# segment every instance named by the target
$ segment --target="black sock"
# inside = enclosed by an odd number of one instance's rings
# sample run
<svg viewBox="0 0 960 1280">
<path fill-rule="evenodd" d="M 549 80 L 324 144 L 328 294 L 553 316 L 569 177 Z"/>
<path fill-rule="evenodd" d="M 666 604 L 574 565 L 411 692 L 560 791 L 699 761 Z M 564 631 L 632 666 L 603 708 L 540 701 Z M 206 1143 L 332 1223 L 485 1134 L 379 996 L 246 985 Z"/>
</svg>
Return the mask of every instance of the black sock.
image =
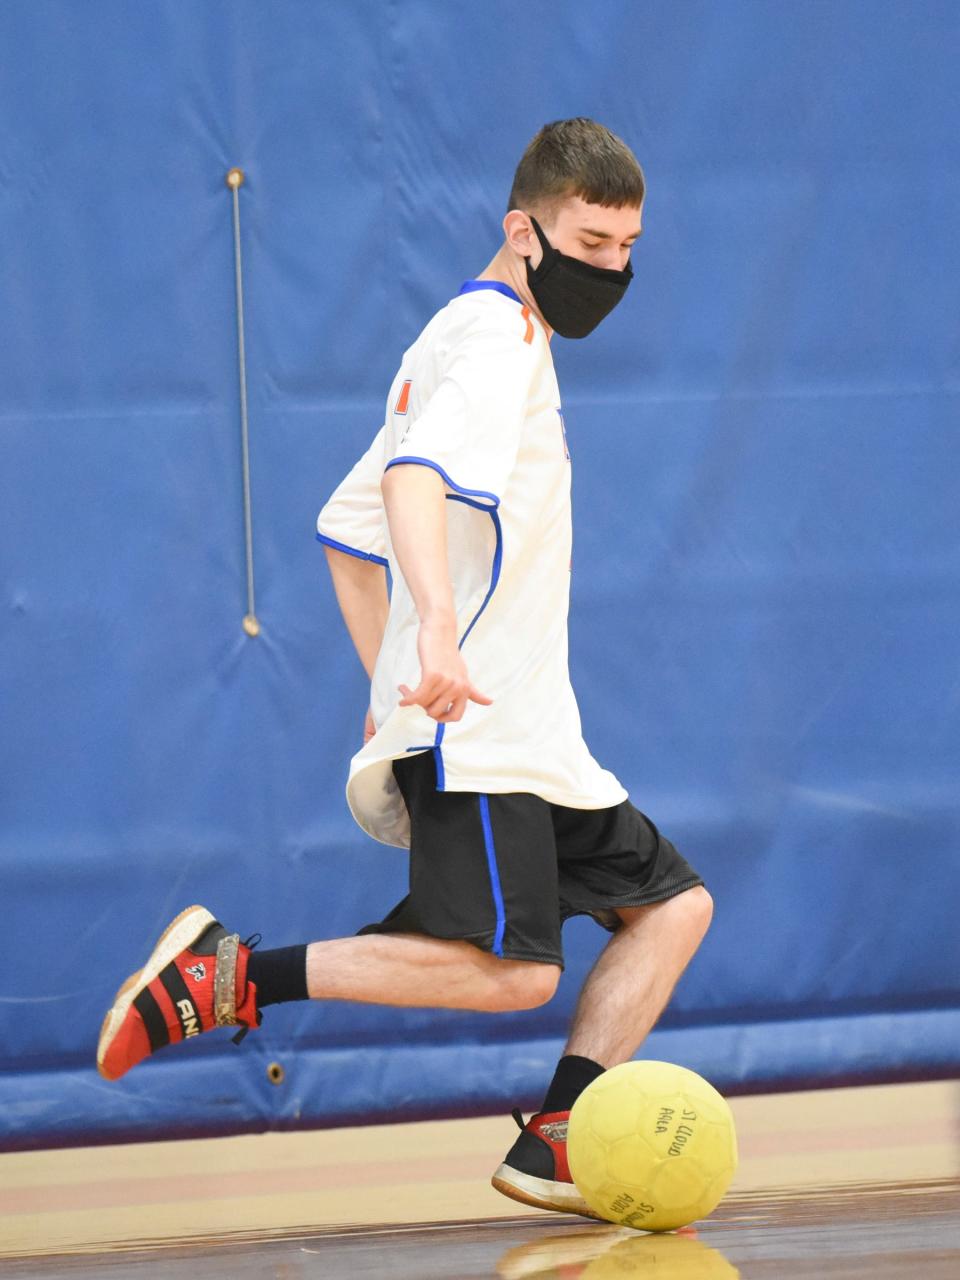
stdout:
<svg viewBox="0 0 960 1280">
<path fill-rule="evenodd" d="M 277 1003 L 308 999 L 306 972 L 306 944 L 270 950 L 251 952 L 248 962 L 247 978 L 256 986 L 256 1003 L 258 1008 Z"/>
<path fill-rule="evenodd" d="M 605 1068 L 594 1061 L 587 1058 L 568 1054 L 560 1059 L 540 1111 L 544 1113 L 549 1113 L 569 1110 L 586 1087 L 605 1072 Z"/>
</svg>

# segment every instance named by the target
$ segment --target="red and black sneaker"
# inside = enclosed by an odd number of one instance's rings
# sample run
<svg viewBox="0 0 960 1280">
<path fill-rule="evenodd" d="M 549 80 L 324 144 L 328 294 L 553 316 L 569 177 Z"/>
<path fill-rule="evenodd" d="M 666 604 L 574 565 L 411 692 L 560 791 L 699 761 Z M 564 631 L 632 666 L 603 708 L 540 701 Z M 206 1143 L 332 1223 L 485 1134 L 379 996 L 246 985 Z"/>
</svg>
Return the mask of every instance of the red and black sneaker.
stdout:
<svg viewBox="0 0 960 1280">
<path fill-rule="evenodd" d="M 520 1135 L 492 1178 L 492 1185 L 503 1194 L 515 1200 L 541 1208 L 599 1218 L 587 1205 L 574 1184 L 569 1171 L 566 1146 L 569 1111 L 535 1114 L 525 1125 L 519 1109 L 511 1112 L 521 1131 Z"/>
<path fill-rule="evenodd" d="M 255 1003 L 256 987 L 246 979 L 250 947 L 225 930 L 208 910 L 195 905 L 180 913 L 164 931 L 143 969 L 130 976 L 121 987 L 102 1025 L 97 1052 L 98 1071 L 108 1080 L 116 1080 L 154 1051 L 219 1026 L 243 1026 L 238 1039 L 261 1021 Z"/>
</svg>

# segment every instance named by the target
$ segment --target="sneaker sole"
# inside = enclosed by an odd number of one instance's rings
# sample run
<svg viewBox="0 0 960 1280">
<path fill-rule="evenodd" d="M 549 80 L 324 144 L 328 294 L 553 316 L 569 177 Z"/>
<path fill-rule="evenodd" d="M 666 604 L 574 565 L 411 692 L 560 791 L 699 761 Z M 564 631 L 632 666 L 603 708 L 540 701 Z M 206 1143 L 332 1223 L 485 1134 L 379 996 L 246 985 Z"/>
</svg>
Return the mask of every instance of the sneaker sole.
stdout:
<svg viewBox="0 0 960 1280">
<path fill-rule="evenodd" d="M 572 1213 L 600 1221 L 608 1221 L 590 1209 L 574 1185 L 537 1178 L 523 1173 L 504 1163 L 500 1165 L 491 1180 L 492 1186 L 502 1194 L 514 1200 L 534 1207 L 565 1213 Z"/>
<path fill-rule="evenodd" d="M 116 993 L 113 1005 L 104 1018 L 98 1042 L 97 1059 L 98 1072 L 106 1079 L 114 1080 L 120 1077 L 108 1073 L 104 1067 L 105 1060 L 115 1037 L 121 1028 L 131 1005 L 136 998 L 178 954 L 192 943 L 206 927 L 216 921 L 208 910 L 199 906 L 192 906 L 180 913 L 168 926 L 157 942 L 145 966 L 128 977 Z"/>
</svg>

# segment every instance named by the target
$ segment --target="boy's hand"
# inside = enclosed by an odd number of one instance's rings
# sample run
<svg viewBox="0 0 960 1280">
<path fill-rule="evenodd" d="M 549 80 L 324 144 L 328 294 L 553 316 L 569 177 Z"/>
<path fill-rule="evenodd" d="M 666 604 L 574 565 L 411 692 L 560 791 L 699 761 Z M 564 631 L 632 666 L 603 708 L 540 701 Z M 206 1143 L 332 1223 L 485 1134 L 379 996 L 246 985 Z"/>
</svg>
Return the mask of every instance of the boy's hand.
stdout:
<svg viewBox="0 0 960 1280">
<path fill-rule="evenodd" d="M 418 654 L 421 666 L 421 676 L 419 686 L 414 691 L 405 685 L 398 686 L 403 696 L 400 706 L 421 705 L 430 717 L 440 722 L 457 722 L 463 717 L 468 700 L 483 705 L 492 705 L 492 699 L 483 694 L 471 683 L 464 660 L 457 645 L 455 624 L 423 621 L 418 632 Z"/>
</svg>

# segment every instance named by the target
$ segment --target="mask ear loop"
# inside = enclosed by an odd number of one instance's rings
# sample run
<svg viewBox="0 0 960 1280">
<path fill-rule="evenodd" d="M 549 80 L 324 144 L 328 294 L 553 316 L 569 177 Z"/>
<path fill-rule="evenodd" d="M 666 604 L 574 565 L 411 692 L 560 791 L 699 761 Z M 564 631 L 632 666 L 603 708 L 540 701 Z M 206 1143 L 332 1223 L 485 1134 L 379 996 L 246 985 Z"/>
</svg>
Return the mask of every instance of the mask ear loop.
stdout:
<svg viewBox="0 0 960 1280">
<path fill-rule="evenodd" d="M 557 256 L 558 252 L 546 237 L 545 233 L 537 220 L 532 214 L 528 214 L 529 217 L 542 249 L 542 257 L 540 265 L 533 268 L 528 258 L 527 263 L 528 270 L 536 275 L 544 274 L 553 264 Z"/>
</svg>

